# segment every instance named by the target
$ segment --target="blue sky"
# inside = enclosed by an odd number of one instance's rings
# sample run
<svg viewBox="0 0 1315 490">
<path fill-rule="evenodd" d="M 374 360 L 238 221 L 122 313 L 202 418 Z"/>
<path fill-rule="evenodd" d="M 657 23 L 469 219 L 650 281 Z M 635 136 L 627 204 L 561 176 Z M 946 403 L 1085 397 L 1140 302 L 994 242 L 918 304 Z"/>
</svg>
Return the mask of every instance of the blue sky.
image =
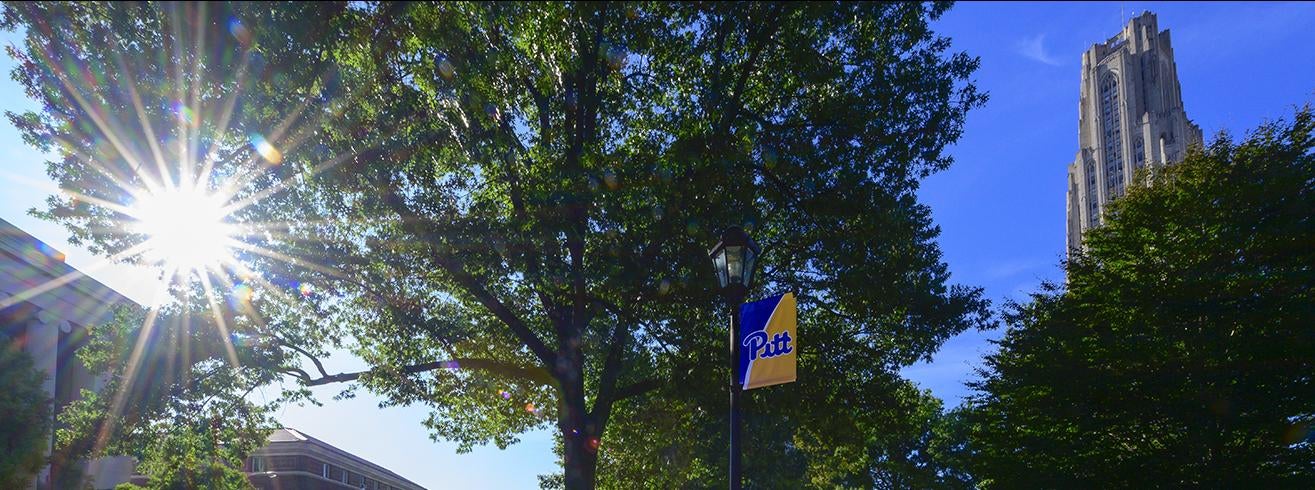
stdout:
<svg viewBox="0 0 1315 490">
<path fill-rule="evenodd" d="M 1170 30 L 1186 114 L 1200 126 L 1208 139 L 1223 129 L 1239 138 L 1265 120 L 1289 116 L 1295 106 L 1315 99 L 1315 3 L 1145 3 L 959 3 L 937 23 L 937 30 L 953 39 L 955 47 L 982 58 L 975 80 L 991 97 L 985 107 L 969 115 L 963 138 L 950 150 L 957 160 L 951 169 L 926 180 L 919 194 L 942 230 L 940 242 L 955 282 L 982 286 L 997 308 L 1007 299 L 1023 299 L 1044 280 L 1060 280 L 1065 243 L 1065 183 L 1067 167 L 1078 151 L 1078 101 L 1082 53 L 1095 42 L 1102 42 L 1121 30 L 1121 18 L 1147 10 L 1156 13 L 1160 30 Z M 970 392 L 962 385 L 992 346 L 986 340 L 999 337 L 1003 330 L 965 333 L 943 345 L 932 363 L 908 368 L 903 373 L 953 405 Z"/>
<path fill-rule="evenodd" d="M 970 114 L 964 136 L 951 150 L 957 161 L 954 167 L 925 181 L 920 193 L 942 231 L 940 242 L 955 282 L 981 286 L 997 306 L 1008 298 L 1022 298 L 1043 280 L 1058 280 L 1064 244 L 1064 184 L 1066 167 L 1077 151 L 1077 113 L 1080 55 L 1086 48 L 1119 32 L 1122 16 L 1147 10 L 1157 13 L 1160 27 L 1171 31 L 1186 112 L 1208 136 L 1225 129 L 1238 136 L 1265 120 L 1289 115 L 1295 105 L 1315 100 L 1315 3 L 1111 3 L 960 3 L 935 25 L 938 31 L 953 38 L 955 48 L 981 57 L 982 65 L 974 80 L 992 95 L 988 105 Z M 389 468 L 429 488 L 536 488 L 537 475 L 554 470 L 551 436 L 543 432 L 524 435 L 524 441 L 505 450 L 487 447 L 457 456 L 454 444 L 431 442 L 421 424 L 428 410 L 420 407 L 377 409 L 378 399 L 363 393 L 351 400 L 332 401 L 336 388 L 320 387 L 324 407 L 288 407 L 281 415 L 282 422 Z M 44 172 L 44 156 L 24 145 L 11 124 L 0 122 L 0 216 L 68 254 L 67 262 L 140 302 L 148 301 L 155 285 L 150 273 L 124 266 L 105 266 L 99 258 L 68 244 L 65 230 L 25 214 L 55 190 Z M 963 385 L 1000 332 L 968 332 L 949 341 L 930 363 L 909 367 L 904 375 L 955 405 L 969 392 Z M 35 108 L 15 82 L 0 78 L 0 110 L 22 111 Z M 335 358 L 330 369 L 353 369 L 355 361 Z M 0 69 L 7 73 L 14 62 L 0 55 Z M 6 45 L 17 37 L 5 33 L 0 39 Z"/>
</svg>

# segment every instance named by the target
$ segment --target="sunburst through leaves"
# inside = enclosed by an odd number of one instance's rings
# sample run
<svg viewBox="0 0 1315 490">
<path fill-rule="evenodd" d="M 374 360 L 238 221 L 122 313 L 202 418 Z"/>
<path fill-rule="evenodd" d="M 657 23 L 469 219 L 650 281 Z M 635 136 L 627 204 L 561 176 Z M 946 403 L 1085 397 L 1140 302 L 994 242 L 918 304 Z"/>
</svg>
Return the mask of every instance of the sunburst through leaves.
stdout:
<svg viewBox="0 0 1315 490">
<path fill-rule="evenodd" d="M 169 269 L 196 270 L 214 269 L 232 260 L 231 251 L 235 228 L 229 221 L 224 197 L 199 186 L 184 186 L 143 192 L 137 198 L 130 208 L 136 221 L 133 225 L 134 230 L 146 236 L 144 257 L 151 262 L 164 265 Z"/>
</svg>

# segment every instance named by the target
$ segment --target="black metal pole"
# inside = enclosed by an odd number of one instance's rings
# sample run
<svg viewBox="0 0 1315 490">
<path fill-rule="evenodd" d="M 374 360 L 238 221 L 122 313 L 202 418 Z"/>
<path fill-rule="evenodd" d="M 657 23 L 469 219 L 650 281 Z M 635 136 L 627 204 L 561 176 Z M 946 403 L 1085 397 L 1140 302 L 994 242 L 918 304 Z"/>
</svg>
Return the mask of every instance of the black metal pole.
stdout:
<svg viewBox="0 0 1315 490">
<path fill-rule="evenodd" d="M 741 473 L 741 418 L 740 395 L 742 390 L 741 381 L 737 376 L 738 366 L 740 358 L 740 345 L 738 331 L 740 327 L 740 305 L 743 301 L 745 294 L 735 294 L 740 292 L 735 291 L 727 295 L 727 302 L 731 308 L 730 321 L 730 353 L 731 381 L 729 386 L 730 396 L 730 445 L 729 486 L 730 490 L 739 490 L 742 484 Z"/>
</svg>

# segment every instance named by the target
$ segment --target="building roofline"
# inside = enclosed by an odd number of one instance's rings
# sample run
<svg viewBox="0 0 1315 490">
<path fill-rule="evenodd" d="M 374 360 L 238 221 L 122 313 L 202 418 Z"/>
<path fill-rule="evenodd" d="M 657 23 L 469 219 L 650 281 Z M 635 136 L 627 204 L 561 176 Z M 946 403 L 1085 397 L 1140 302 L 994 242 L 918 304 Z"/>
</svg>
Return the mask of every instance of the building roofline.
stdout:
<svg viewBox="0 0 1315 490">
<path fill-rule="evenodd" d="M 277 430 L 269 436 L 267 445 L 252 453 L 252 456 L 263 455 L 274 455 L 284 452 L 274 445 L 305 445 L 344 458 L 378 473 L 389 477 L 422 490 L 424 487 L 384 467 L 295 429 L 285 427 Z M 274 437 L 281 433 L 285 433 L 292 436 L 293 440 L 275 440 Z"/>
<path fill-rule="evenodd" d="M 64 262 L 65 254 L 4 219 L 0 219 L 0 252 L 5 252 L 27 265 L 52 276 L 52 279 L 73 275 L 66 285 L 88 296 L 117 303 L 123 303 L 141 306 L 115 290 Z"/>
</svg>

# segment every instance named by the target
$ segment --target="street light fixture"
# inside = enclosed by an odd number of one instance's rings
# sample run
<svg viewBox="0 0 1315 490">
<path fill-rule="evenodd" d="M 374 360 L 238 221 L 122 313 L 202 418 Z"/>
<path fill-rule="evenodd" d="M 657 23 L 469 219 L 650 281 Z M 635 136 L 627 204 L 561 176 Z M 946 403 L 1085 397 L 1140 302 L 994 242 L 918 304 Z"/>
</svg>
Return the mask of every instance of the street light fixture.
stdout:
<svg viewBox="0 0 1315 490">
<path fill-rule="evenodd" d="M 740 306 L 744 301 L 752 284 L 754 270 L 760 249 L 741 227 L 729 227 L 723 233 L 720 242 L 710 250 L 709 255 L 713 262 L 724 299 L 730 309 L 730 383 L 728 387 L 730 392 L 730 442 L 729 489 L 736 490 L 741 489 L 741 417 L 739 403 L 742 380 L 737 379 L 738 364 L 740 356 L 739 349 Z"/>
<path fill-rule="evenodd" d="M 752 282 L 754 267 L 760 249 L 747 233 L 739 227 L 729 227 L 722 233 L 721 241 L 708 253 L 715 266 L 719 282 L 724 294 L 733 299 L 736 294 L 745 295 Z"/>
</svg>

